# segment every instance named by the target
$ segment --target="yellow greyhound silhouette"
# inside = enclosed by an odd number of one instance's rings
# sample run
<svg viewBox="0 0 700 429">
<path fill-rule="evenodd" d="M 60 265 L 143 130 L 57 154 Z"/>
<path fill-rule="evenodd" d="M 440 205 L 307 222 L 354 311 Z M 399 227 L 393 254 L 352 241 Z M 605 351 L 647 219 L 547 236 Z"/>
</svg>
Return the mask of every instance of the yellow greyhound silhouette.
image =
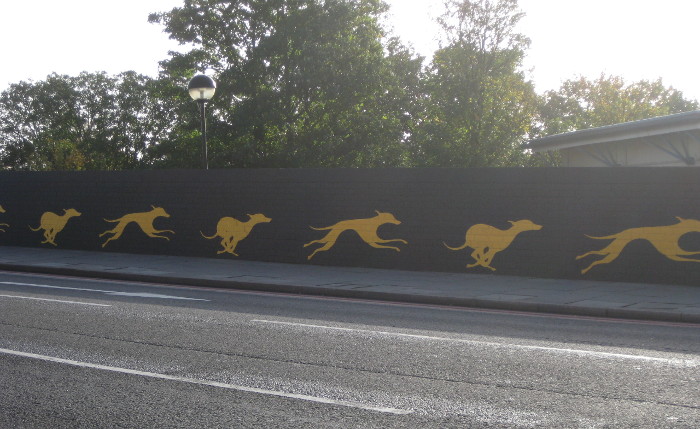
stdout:
<svg viewBox="0 0 700 429">
<path fill-rule="evenodd" d="M 117 219 L 113 220 L 103 219 L 107 222 L 119 222 L 112 230 L 105 231 L 98 236 L 101 237 L 107 234 L 115 234 L 109 238 L 100 246 L 104 248 L 108 242 L 119 239 L 123 233 L 125 228 L 129 223 L 134 222 L 141 228 L 144 233 L 153 238 L 162 238 L 168 240 L 170 238 L 156 234 L 169 232 L 174 234 L 174 231 L 170 230 L 156 230 L 153 226 L 153 221 L 158 217 L 164 217 L 168 218 L 171 216 L 162 208 L 151 205 L 152 210 L 147 212 L 142 212 L 127 214 Z"/>
<path fill-rule="evenodd" d="M 0 223 L 0 227 L 9 227 L 9 224 L 5 223 Z M 0 208 L 0 213 L 5 213 L 6 211 L 1 205 Z M 5 230 L 4 229 L 0 229 L 1 232 L 5 232 Z"/>
<path fill-rule="evenodd" d="M 252 230 L 254 226 L 260 223 L 269 223 L 271 219 L 262 214 L 248 214 L 250 220 L 243 222 L 231 217 L 224 217 L 219 220 L 217 224 L 216 233 L 211 236 L 205 236 L 200 230 L 200 234 L 207 239 L 213 239 L 217 237 L 221 238 L 221 244 L 223 249 L 217 252 L 217 254 L 228 253 L 239 256 L 235 251 L 237 244 L 248 236 Z"/>
<path fill-rule="evenodd" d="M 588 252 L 576 257 L 577 261 L 590 255 L 604 255 L 602 259 L 594 261 L 586 268 L 580 272 L 586 274 L 593 266 L 610 263 L 617 258 L 628 243 L 638 239 L 649 241 L 661 254 L 674 261 L 700 262 L 700 259 L 687 258 L 683 256 L 698 255 L 700 252 L 689 252 L 682 249 L 678 243 L 682 235 L 692 232 L 700 232 L 700 221 L 692 219 L 684 219 L 676 216 L 679 222 L 675 224 L 664 226 L 631 228 L 612 235 L 602 237 L 586 236 L 593 239 L 603 240 L 608 239 L 613 240 L 610 244 L 601 250 Z"/>
<path fill-rule="evenodd" d="M 445 247 L 451 250 L 461 250 L 467 247 L 474 249 L 470 256 L 475 259 L 475 263 L 466 265 L 469 269 L 478 265 L 496 272 L 496 269 L 490 265 L 495 254 L 509 247 L 516 236 L 522 232 L 527 231 L 540 230 L 543 226 L 535 224 L 529 220 L 519 220 L 517 221 L 509 221 L 511 227 L 506 230 L 501 230 L 492 226 L 484 224 L 475 224 L 468 229 L 465 236 L 465 243 L 461 246 L 453 248 L 444 243 Z"/>
<path fill-rule="evenodd" d="M 60 216 L 52 212 L 45 212 L 41 217 L 39 226 L 36 228 L 28 227 L 33 231 L 38 231 L 43 228 L 44 232 L 44 240 L 42 244 L 48 243 L 57 246 L 55 242 L 56 235 L 63 230 L 69 219 L 81 215 L 77 210 L 72 208 L 70 209 L 64 209 L 64 214 Z"/>
<path fill-rule="evenodd" d="M 407 244 L 407 241 L 400 239 L 393 239 L 385 240 L 378 237 L 377 232 L 378 227 L 384 224 L 388 223 L 397 225 L 402 224 L 390 213 L 375 211 L 377 215 L 371 218 L 345 220 L 328 227 L 317 228 L 315 227 L 309 227 L 315 230 L 330 230 L 323 238 L 306 243 L 304 247 L 314 244 L 324 244 L 307 257 L 309 261 L 316 253 L 329 250 L 336 242 L 340 234 L 348 230 L 354 230 L 359 235 L 361 239 L 374 248 L 383 248 L 392 249 L 400 252 L 399 247 L 387 246 L 382 245 L 383 243 L 396 242 Z"/>
</svg>

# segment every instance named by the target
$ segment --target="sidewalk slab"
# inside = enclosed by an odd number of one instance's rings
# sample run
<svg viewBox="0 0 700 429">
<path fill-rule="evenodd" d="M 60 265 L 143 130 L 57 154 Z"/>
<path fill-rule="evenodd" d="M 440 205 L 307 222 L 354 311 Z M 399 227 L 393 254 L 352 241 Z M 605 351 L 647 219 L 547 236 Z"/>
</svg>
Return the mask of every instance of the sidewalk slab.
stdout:
<svg viewBox="0 0 700 429">
<path fill-rule="evenodd" d="M 520 311 L 693 323 L 700 324 L 700 287 L 625 283 L 584 280 L 549 279 L 463 273 L 419 272 L 379 269 L 290 264 L 221 259 L 154 255 L 141 255 L 54 249 L 0 246 L 0 269 L 5 270 L 187 285 L 354 298 Z"/>
</svg>

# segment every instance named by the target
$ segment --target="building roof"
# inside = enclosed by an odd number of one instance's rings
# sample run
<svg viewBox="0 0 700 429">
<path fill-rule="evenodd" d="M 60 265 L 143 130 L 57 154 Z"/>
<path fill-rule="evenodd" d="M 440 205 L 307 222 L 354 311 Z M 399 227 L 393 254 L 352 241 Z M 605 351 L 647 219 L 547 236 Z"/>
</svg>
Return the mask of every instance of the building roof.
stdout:
<svg viewBox="0 0 700 429">
<path fill-rule="evenodd" d="M 533 140 L 527 145 L 536 152 L 540 152 L 619 141 L 635 139 L 660 137 L 678 133 L 687 133 L 700 140 L 700 111 L 687 112 L 641 120 L 582 130 L 553 135 Z"/>
</svg>

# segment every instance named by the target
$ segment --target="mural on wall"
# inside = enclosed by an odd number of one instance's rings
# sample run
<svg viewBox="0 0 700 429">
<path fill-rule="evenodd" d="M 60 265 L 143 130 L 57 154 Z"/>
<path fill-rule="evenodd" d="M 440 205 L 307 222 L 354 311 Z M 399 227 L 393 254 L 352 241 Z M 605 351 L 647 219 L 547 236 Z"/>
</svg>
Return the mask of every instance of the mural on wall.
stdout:
<svg viewBox="0 0 700 429">
<path fill-rule="evenodd" d="M 34 228 L 30 226 L 28 227 L 33 231 L 43 230 L 44 241 L 40 242 L 43 244 L 51 244 L 54 246 L 58 246 L 55 241 L 56 235 L 64 229 L 69 219 L 73 217 L 81 216 L 81 213 L 72 208 L 70 209 L 64 209 L 64 215 L 59 215 L 52 212 L 48 212 L 43 213 L 40 219 L 38 227 Z"/>
<path fill-rule="evenodd" d="M 219 237 L 222 239 L 220 243 L 223 249 L 218 251 L 217 254 L 228 253 L 239 256 L 235 251 L 237 244 L 244 239 L 248 237 L 254 226 L 260 223 L 269 223 L 271 219 L 260 213 L 256 214 L 248 214 L 249 220 L 243 222 L 231 217 L 223 217 L 218 221 L 215 234 L 211 236 L 206 236 L 201 230 L 200 233 L 205 239 L 213 239 Z"/>
<path fill-rule="evenodd" d="M 311 226 L 309 228 L 319 231 L 329 231 L 323 238 L 304 244 L 304 248 L 314 244 L 322 244 L 322 246 L 313 251 L 306 259 L 310 261 L 316 253 L 329 250 L 336 242 L 339 236 L 344 232 L 350 230 L 354 230 L 364 242 L 375 248 L 381 248 L 392 249 L 400 252 L 400 248 L 393 246 L 386 246 L 382 244 L 393 242 L 399 242 L 404 244 L 408 244 L 407 240 L 399 239 L 382 239 L 378 236 L 377 231 L 380 226 L 387 223 L 397 225 L 402 223 L 395 218 L 393 214 L 386 212 L 380 212 L 376 210 L 377 216 L 369 218 L 345 220 L 339 222 L 331 226 L 318 228 Z"/>
<path fill-rule="evenodd" d="M 153 238 L 162 238 L 169 241 L 169 237 L 156 234 L 169 233 L 175 234 L 173 230 L 156 230 L 153 225 L 154 220 L 159 217 L 164 217 L 168 218 L 171 216 L 162 208 L 151 205 L 152 210 L 145 212 L 131 213 L 114 220 L 103 219 L 107 222 L 118 223 L 115 227 L 100 234 L 99 237 L 102 237 L 108 234 L 114 234 L 103 243 L 101 247 L 105 247 L 107 243 L 113 240 L 118 240 L 122 235 L 126 226 L 133 222 L 137 224 L 146 235 Z"/>
<path fill-rule="evenodd" d="M 503 230 L 484 224 L 475 224 L 468 229 L 465 236 L 465 243 L 458 247 L 451 247 L 443 242 L 446 247 L 451 250 L 458 251 L 468 247 L 474 250 L 471 255 L 475 262 L 466 266 L 468 268 L 479 266 L 495 271 L 497 270 L 490 265 L 495 255 L 495 254 L 509 247 L 517 235 L 525 231 L 533 231 L 540 230 L 542 226 L 536 224 L 529 220 L 508 221 L 511 225 L 510 229 Z"/>
<path fill-rule="evenodd" d="M 576 257 L 576 261 L 591 255 L 600 255 L 605 257 L 593 262 L 581 271 L 582 275 L 586 273 L 593 267 L 597 265 L 610 263 L 618 257 L 622 251 L 631 241 L 639 239 L 649 241 L 661 254 L 674 261 L 700 262 L 700 259 L 688 258 L 683 256 L 699 255 L 700 251 L 691 252 L 683 250 L 679 245 L 680 238 L 687 233 L 700 232 L 700 221 L 692 219 L 684 219 L 676 216 L 678 223 L 664 226 L 631 228 L 612 235 L 600 237 L 585 235 L 590 238 L 600 240 L 613 240 L 609 245 L 599 251 L 590 251 Z"/>
<path fill-rule="evenodd" d="M 0 232 L 6 232 L 4 228 L 3 230 L 3 227 L 9 227 L 9 224 L 5 223 L 0 223 Z M 6 211 L 1 205 L 0 208 L 0 213 L 5 213 Z"/>
<path fill-rule="evenodd" d="M 257 260 L 277 263 L 314 264 L 422 271 L 453 272 L 642 283 L 700 285 L 700 241 L 700 226 L 684 228 L 700 221 L 700 212 L 695 197 L 700 191 L 700 169 L 650 168 L 630 169 L 510 169 L 429 168 L 305 169 L 144 170 L 124 171 L 39 172 L 1 171 L 0 245 L 25 246 L 55 250 L 63 248 L 91 251 Z M 70 207 L 83 214 L 66 220 L 63 229 L 41 217 L 48 212 L 66 218 Z M 527 220 L 536 227 L 521 234 L 515 227 Z M 273 219 L 268 223 L 252 224 L 255 213 Z"/>
</svg>

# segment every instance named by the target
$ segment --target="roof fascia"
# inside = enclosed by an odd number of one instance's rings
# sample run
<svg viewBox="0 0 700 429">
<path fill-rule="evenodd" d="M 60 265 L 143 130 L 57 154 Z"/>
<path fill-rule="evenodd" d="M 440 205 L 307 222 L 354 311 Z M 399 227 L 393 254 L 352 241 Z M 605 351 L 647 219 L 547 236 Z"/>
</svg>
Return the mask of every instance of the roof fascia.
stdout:
<svg viewBox="0 0 700 429">
<path fill-rule="evenodd" d="M 561 149 L 634 139 L 700 130 L 700 111 L 695 111 L 668 116 L 589 129 L 549 136 L 531 141 L 529 147 L 536 152 L 540 152 Z"/>
</svg>

